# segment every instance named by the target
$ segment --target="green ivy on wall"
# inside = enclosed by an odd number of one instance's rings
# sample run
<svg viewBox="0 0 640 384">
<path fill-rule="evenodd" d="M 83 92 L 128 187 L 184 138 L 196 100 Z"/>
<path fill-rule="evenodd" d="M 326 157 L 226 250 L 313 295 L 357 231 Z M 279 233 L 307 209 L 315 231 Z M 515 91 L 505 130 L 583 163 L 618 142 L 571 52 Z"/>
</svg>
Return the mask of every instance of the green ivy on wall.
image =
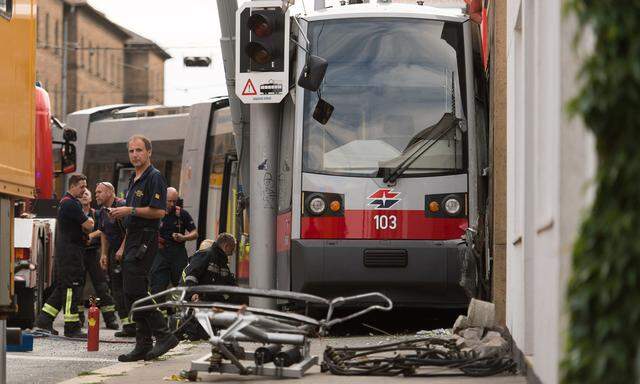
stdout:
<svg viewBox="0 0 640 384">
<path fill-rule="evenodd" d="M 576 16 L 580 23 L 582 33 L 589 29 L 594 38 L 594 51 L 584 62 L 580 73 L 581 89 L 578 95 L 570 104 L 571 112 L 580 116 L 588 129 L 595 135 L 598 160 L 596 194 L 592 209 L 582 224 L 573 252 L 572 271 L 567 298 L 569 317 L 567 348 L 561 367 L 563 383 L 639 383 L 640 377 L 637 365 L 640 341 L 640 0 L 565 0 L 566 10 Z"/>
</svg>

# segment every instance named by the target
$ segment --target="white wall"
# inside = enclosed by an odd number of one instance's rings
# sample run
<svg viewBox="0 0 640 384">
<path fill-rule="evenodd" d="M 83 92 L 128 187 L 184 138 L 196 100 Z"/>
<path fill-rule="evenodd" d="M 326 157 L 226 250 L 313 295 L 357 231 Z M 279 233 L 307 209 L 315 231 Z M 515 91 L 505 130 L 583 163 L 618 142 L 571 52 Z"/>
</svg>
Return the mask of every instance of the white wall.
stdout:
<svg viewBox="0 0 640 384">
<path fill-rule="evenodd" d="M 535 374 L 545 383 L 558 383 L 558 364 L 561 358 L 564 323 L 564 295 L 569 274 L 570 254 L 581 215 L 589 200 L 589 185 L 595 166 L 593 140 L 578 121 L 570 121 L 563 108 L 576 91 L 575 73 L 580 65 L 571 44 L 576 29 L 573 20 L 562 18 L 562 1 L 509 0 L 507 15 L 507 61 L 508 65 L 507 98 L 507 291 L 506 313 L 507 324 L 519 349 L 532 360 Z"/>
</svg>

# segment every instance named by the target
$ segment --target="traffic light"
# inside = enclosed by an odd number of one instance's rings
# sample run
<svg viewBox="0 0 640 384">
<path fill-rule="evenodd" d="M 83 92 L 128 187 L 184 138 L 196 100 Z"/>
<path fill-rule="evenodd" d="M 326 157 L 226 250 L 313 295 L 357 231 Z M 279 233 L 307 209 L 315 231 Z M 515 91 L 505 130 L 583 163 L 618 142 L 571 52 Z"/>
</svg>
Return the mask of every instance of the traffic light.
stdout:
<svg viewBox="0 0 640 384">
<path fill-rule="evenodd" d="M 191 56 L 189 57 L 184 57 L 183 62 L 186 67 L 209 67 L 211 63 L 211 58 L 209 57 L 205 57 Z"/>
<path fill-rule="evenodd" d="M 236 13 L 236 93 L 244 103 L 272 103 L 279 102 L 288 93 L 289 65 L 289 12 L 282 9 L 282 1 L 269 1 L 249 2 L 242 5 Z"/>
</svg>

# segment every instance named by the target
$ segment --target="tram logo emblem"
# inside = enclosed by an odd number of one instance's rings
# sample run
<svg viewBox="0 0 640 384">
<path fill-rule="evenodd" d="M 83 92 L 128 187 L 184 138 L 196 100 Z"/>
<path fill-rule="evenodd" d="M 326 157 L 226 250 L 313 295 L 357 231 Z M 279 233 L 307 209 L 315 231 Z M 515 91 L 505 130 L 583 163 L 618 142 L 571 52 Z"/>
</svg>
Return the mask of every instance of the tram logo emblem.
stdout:
<svg viewBox="0 0 640 384">
<path fill-rule="evenodd" d="M 392 188 L 381 188 L 366 198 L 369 200 L 368 205 L 374 207 L 374 209 L 389 209 L 398 203 L 402 199 L 398 197 L 401 192 L 394 192 Z"/>
</svg>

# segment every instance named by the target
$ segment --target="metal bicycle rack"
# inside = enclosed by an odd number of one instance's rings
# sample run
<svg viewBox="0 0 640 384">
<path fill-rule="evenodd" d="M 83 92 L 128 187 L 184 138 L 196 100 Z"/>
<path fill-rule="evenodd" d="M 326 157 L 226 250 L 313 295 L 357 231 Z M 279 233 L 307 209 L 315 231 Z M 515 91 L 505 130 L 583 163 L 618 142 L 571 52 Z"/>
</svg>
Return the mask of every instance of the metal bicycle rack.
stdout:
<svg viewBox="0 0 640 384">
<path fill-rule="evenodd" d="M 300 378 L 313 366 L 318 363 L 318 356 L 311 355 L 310 348 L 311 338 L 317 335 L 325 335 L 333 325 L 347 321 L 375 310 L 390 311 L 393 305 L 389 298 L 376 292 L 347 297 L 340 297 L 330 300 L 313 295 L 284 291 L 209 285 L 172 288 L 139 300 L 132 305 L 132 312 L 161 308 L 171 308 L 192 314 L 208 335 L 212 352 L 192 362 L 187 377 L 191 380 L 196 380 L 198 372 L 239 374 L 294 378 Z M 288 300 L 327 308 L 325 318 L 318 320 L 301 314 L 218 302 L 190 302 L 185 299 L 197 294 L 240 295 Z M 347 303 L 361 302 L 365 300 L 381 300 L 382 305 L 372 305 L 341 318 L 333 318 L 335 309 Z M 261 343 L 262 347 L 247 351 L 240 343 Z M 166 302 L 156 302 L 156 299 L 170 297 Z"/>
</svg>

